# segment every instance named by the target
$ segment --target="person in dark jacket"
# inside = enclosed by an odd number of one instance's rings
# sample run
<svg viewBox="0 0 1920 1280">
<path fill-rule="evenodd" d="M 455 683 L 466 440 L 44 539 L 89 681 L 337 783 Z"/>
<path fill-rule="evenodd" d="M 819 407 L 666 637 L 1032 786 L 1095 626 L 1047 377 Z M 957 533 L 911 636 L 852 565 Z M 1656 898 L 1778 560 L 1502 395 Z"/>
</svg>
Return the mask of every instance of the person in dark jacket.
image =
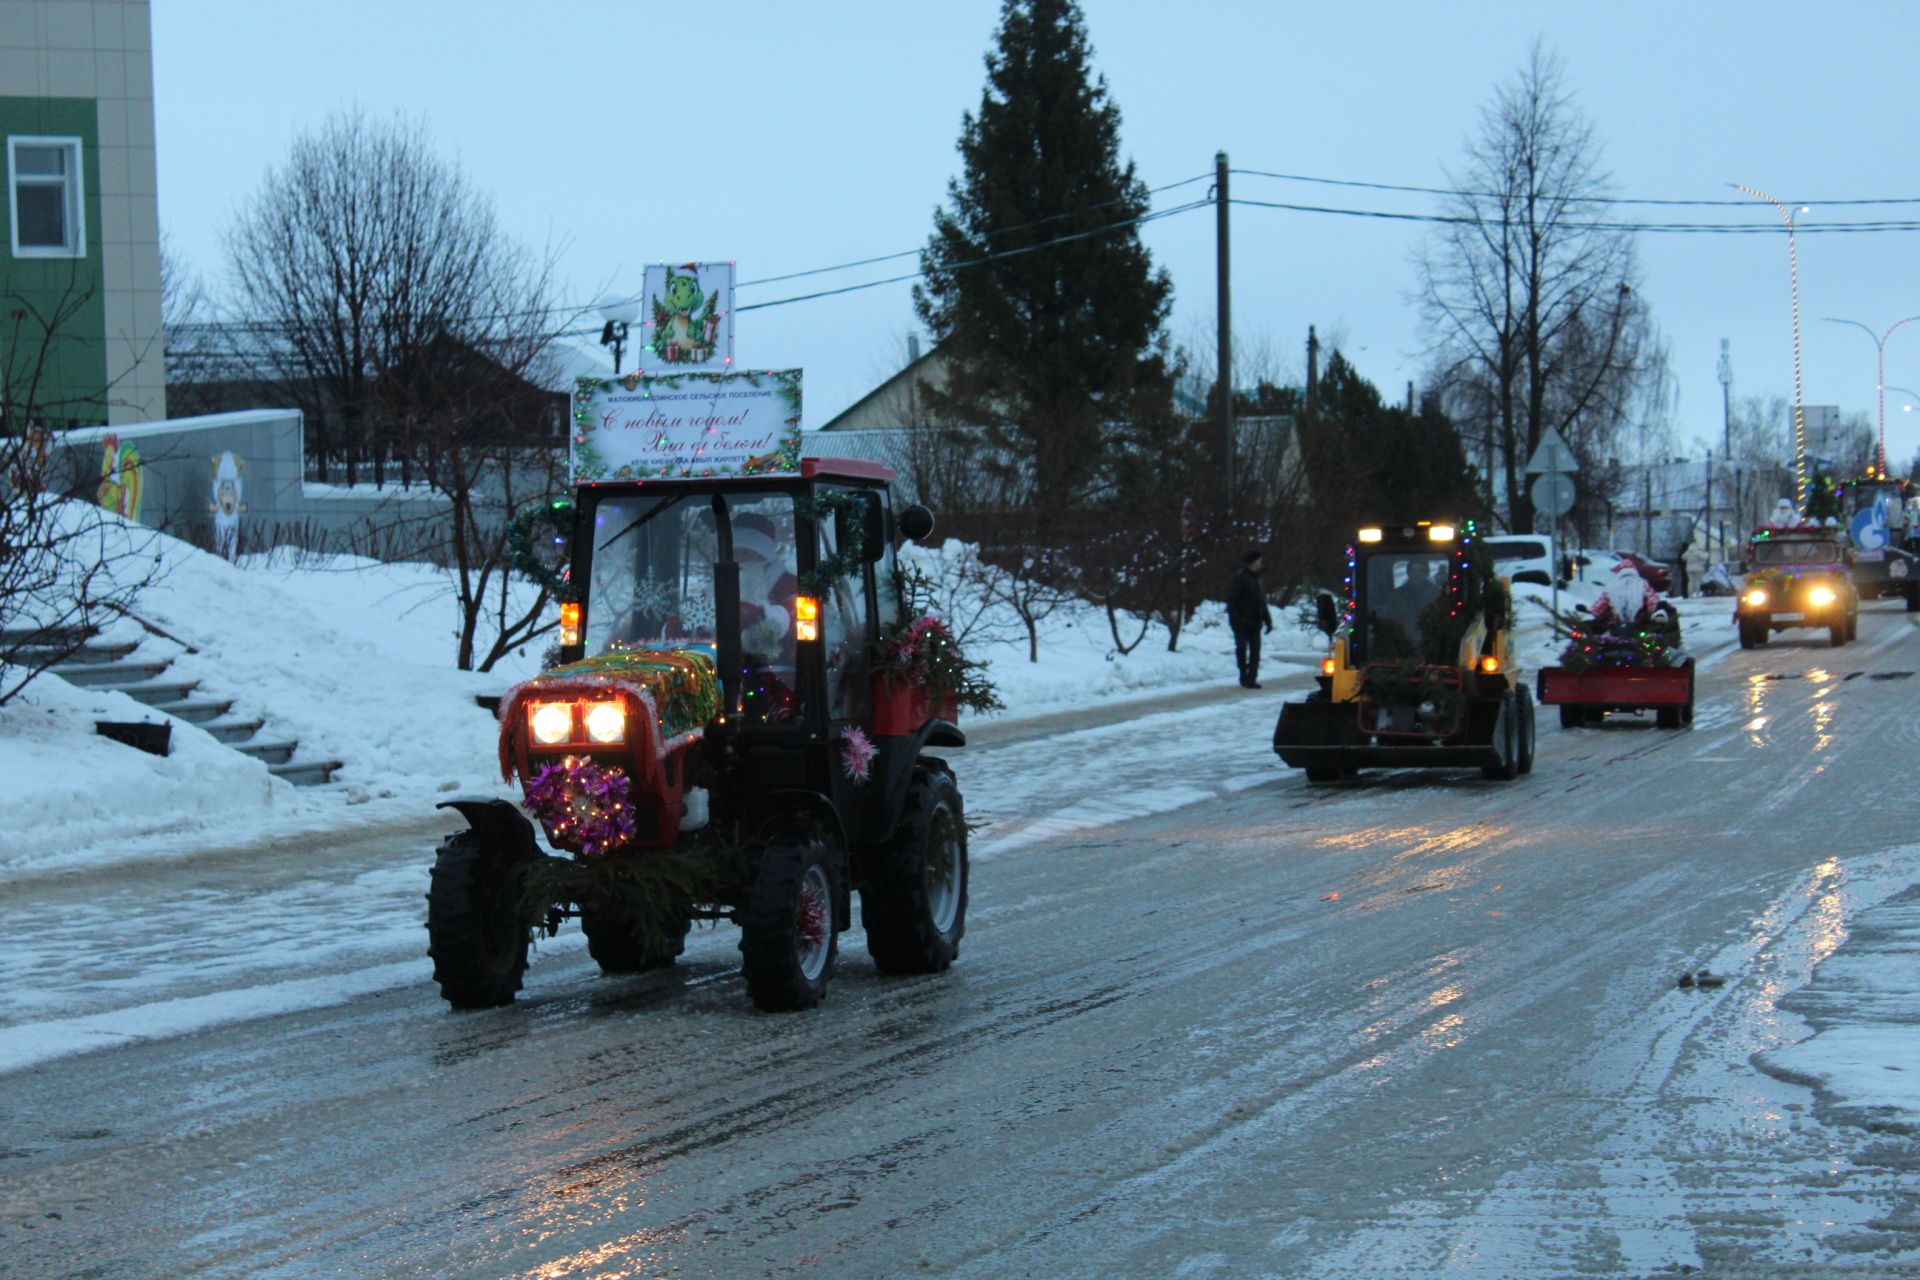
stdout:
<svg viewBox="0 0 1920 1280">
<path fill-rule="evenodd" d="M 1262 554 L 1256 547 L 1242 554 L 1243 567 L 1232 576 L 1227 594 L 1227 614 L 1234 638 L 1236 659 L 1242 688 L 1260 689 L 1258 678 L 1262 633 L 1272 631 L 1273 625 L 1261 578 Z"/>
</svg>

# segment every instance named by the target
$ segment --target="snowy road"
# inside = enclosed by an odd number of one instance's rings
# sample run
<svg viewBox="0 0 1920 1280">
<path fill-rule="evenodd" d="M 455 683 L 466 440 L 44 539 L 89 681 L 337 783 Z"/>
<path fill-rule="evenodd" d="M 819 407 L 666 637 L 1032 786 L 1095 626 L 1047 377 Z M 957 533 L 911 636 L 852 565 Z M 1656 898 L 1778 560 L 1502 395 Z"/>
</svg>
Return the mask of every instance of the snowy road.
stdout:
<svg viewBox="0 0 1920 1280">
<path fill-rule="evenodd" d="M 544 945 L 519 1006 L 486 1014 L 447 1015 L 426 979 L 419 897 L 439 820 L 337 842 L 25 882 L 0 908 L 10 947 L 0 1004 L 0 1267 L 40 1276 L 355 1275 L 1563 1276 L 1920 1274 L 1920 1173 L 1911 1136 L 1822 1121 L 1809 1091 L 1756 1070 L 1751 1056 L 1807 1034 L 1781 1003 L 1841 941 L 1849 918 L 1920 879 L 1908 764 L 1920 734 L 1920 625 L 1884 604 L 1863 612 L 1859 643 L 1840 650 L 1789 637 L 1758 653 L 1725 652 L 1702 675 L 1695 728 L 1675 734 L 1632 723 L 1564 733 L 1544 718 L 1536 773 L 1504 785 L 1468 773 L 1367 775 L 1352 787 L 1310 788 L 1267 747 L 1280 692 L 1195 698 L 1182 708 L 1039 737 L 1007 725 L 954 758 L 979 833 L 968 939 L 951 975 L 883 983 L 850 932 L 830 1000 L 815 1014 L 769 1018 L 746 1005 L 730 929 L 699 935 L 675 974 L 601 980 L 571 934 Z M 1681 991 L 1675 976 L 1704 966 L 1727 985 Z"/>
</svg>

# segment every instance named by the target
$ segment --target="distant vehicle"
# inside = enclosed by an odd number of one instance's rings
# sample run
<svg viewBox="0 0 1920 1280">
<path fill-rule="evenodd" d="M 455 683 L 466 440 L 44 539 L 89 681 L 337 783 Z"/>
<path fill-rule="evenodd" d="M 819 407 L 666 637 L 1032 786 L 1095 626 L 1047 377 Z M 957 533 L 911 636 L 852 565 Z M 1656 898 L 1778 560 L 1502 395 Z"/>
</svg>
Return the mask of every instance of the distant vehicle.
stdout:
<svg viewBox="0 0 1920 1280">
<path fill-rule="evenodd" d="M 1665 594 L 1671 589 L 1672 581 L 1671 572 L 1668 565 L 1630 551 L 1615 551 L 1614 554 L 1631 568 L 1656 591 Z"/>
<path fill-rule="evenodd" d="M 1607 586 L 1614 581 L 1614 569 L 1624 561 L 1619 554 L 1610 550 L 1583 548 L 1572 553 L 1569 576 L 1572 580 Z"/>
<path fill-rule="evenodd" d="M 1847 555 L 1856 589 L 1864 600 L 1900 595 L 1908 612 L 1920 611 L 1920 531 L 1912 508 L 1915 495 L 1914 487 L 1909 481 L 1874 475 L 1870 467 L 1868 477 L 1840 482 L 1838 489 L 1849 545 Z"/>
<path fill-rule="evenodd" d="M 1748 557 L 1751 568 L 1735 608 L 1741 648 L 1750 649 L 1766 645 L 1771 632 L 1791 628 L 1826 628 L 1833 648 L 1857 637 L 1858 593 L 1852 582 L 1839 528 L 1811 523 L 1763 526 L 1752 535 Z"/>
<path fill-rule="evenodd" d="M 1505 576 L 1513 583 L 1527 583 L 1543 586 L 1553 586 L 1556 575 L 1557 558 L 1552 537 L 1543 535 L 1495 535 L 1483 539 L 1493 554 L 1495 576 Z"/>
<path fill-rule="evenodd" d="M 1699 593 L 1704 596 L 1730 596 L 1737 593 L 1736 578 L 1745 572 L 1741 562 L 1718 562 L 1708 567 L 1701 579 Z"/>
</svg>

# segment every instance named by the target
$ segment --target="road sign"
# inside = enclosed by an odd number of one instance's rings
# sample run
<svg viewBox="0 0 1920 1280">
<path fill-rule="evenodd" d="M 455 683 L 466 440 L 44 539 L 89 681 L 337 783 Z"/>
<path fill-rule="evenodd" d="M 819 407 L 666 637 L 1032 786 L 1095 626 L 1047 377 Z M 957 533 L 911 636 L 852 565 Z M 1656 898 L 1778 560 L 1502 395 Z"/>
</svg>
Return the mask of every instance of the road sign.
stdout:
<svg viewBox="0 0 1920 1280">
<path fill-rule="evenodd" d="M 1544 429 L 1540 440 L 1525 468 L 1525 474 L 1575 473 L 1580 469 L 1575 455 L 1557 430 L 1550 426 Z"/>
<path fill-rule="evenodd" d="M 1575 486 L 1569 475 L 1559 471 L 1550 471 L 1537 477 L 1530 488 L 1530 498 L 1536 512 L 1555 519 L 1566 514 L 1573 506 L 1575 495 Z"/>
</svg>

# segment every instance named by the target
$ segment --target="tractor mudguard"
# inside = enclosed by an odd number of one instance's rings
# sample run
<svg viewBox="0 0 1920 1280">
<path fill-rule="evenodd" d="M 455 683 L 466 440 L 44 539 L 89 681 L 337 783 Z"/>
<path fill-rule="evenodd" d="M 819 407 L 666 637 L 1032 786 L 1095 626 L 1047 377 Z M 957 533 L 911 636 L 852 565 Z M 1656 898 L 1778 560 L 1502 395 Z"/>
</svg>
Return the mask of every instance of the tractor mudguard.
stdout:
<svg viewBox="0 0 1920 1280">
<path fill-rule="evenodd" d="M 1274 730 L 1273 745 L 1277 753 L 1291 747 L 1337 746 L 1357 739 L 1356 703 L 1315 700 L 1303 702 L 1288 702 L 1283 704 Z"/>
<path fill-rule="evenodd" d="M 458 799 L 437 803 L 436 808 L 450 808 L 459 812 L 480 836 L 487 848 L 506 851 L 513 861 L 530 860 L 540 857 L 533 826 L 513 803 L 500 799 Z"/>
</svg>

